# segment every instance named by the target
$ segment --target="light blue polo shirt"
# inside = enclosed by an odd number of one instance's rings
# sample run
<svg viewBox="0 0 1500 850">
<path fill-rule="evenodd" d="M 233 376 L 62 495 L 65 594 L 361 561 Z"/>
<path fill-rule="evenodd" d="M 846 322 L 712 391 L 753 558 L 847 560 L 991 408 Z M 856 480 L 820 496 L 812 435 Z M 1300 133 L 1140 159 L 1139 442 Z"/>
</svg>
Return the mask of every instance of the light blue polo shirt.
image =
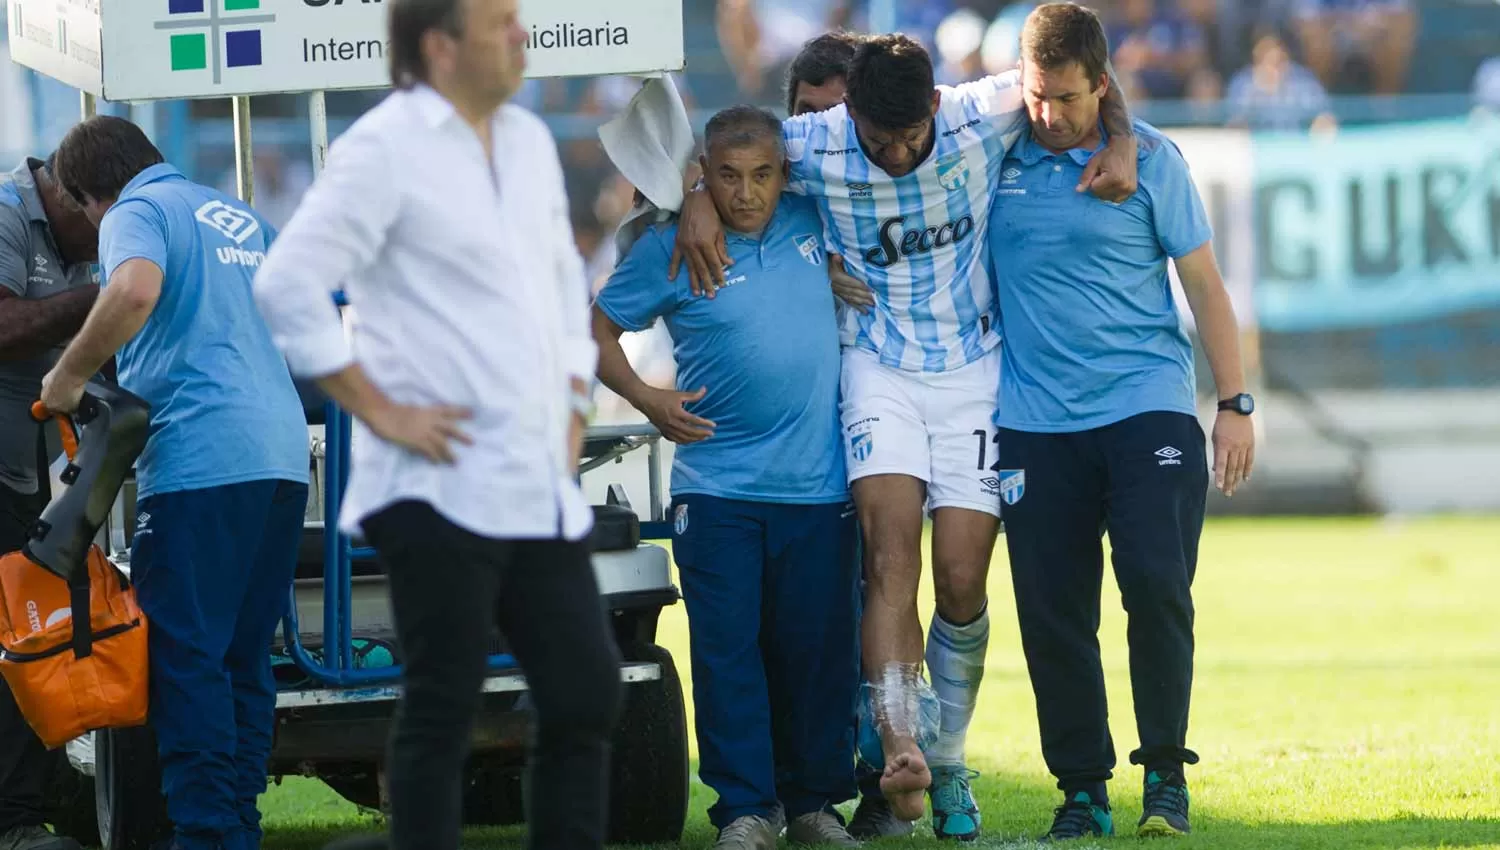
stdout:
<svg viewBox="0 0 1500 850">
<path fill-rule="evenodd" d="M 1139 155 L 1137 193 L 1118 205 L 1075 190 L 1085 165 L 1098 149 L 1053 154 L 1025 133 L 1004 162 L 990 221 L 990 252 L 1000 303 L 1003 357 L 996 426 L 1026 432 L 1075 432 L 1105 426 L 1142 413 L 1164 411 L 1196 415 L 1193 353 L 1171 290 L 1167 261 L 1194 252 L 1212 238 L 1211 227 L 1187 165 L 1176 145 L 1148 124 L 1135 121 Z"/>
<path fill-rule="evenodd" d="M 760 239 L 726 233 L 727 250 L 732 261 L 725 286 L 711 298 L 692 295 L 685 266 L 673 280 L 667 274 L 677 224 L 656 226 L 643 234 L 603 288 L 596 303 L 618 326 L 630 331 L 643 331 L 661 317 L 672 337 L 678 389 L 689 393 L 706 386 L 705 397 L 686 409 L 717 424 L 711 438 L 676 447 L 670 487 L 674 496 L 691 494 L 758 502 L 818 504 L 848 499 L 838 411 L 840 367 L 839 333 L 822 242 L 823 227 L 812 200 L 785 194 Z"/>
<path fill-rule="evenodd" d="M 215 487 L 254 480 L 281 479 L 305 483 L 309 480 L 309 445 L 305 415 L 289 371 L 252 299 L 252 278 L 275 234 L 270 226 L 241 201 L 189 181 L 173 166 L 160 164 L 144 170 L 127 185 L 101 222 L 99 252 L 106 287 L 120 265 L 133 258 L 147 259 L 163 270 L 162 294 L 143 327 L 117 354 L 120 385 L 151 404 L 149 441 L 137 463 L 139 496 Z"/>
</svg>

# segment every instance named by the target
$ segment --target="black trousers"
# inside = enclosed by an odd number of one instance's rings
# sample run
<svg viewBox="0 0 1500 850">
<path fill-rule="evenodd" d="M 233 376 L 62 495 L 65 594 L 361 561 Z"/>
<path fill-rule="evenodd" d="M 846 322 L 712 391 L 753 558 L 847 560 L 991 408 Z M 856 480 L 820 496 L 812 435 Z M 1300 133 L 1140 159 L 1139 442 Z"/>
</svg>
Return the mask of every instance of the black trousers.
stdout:
<svg viewBox="0 0 1500 850">
<path fill-rule="evenodd" d="M 0 678 L 0 834 L 22 826 L 41 826 L 44 822 L 44 793 L 51 771 L 65 759 L 64 750 L 49 752 L 26 721 L 3 678 Z M 37 493 L 28 495 L 19 493 L 7 486 L 0 484 L 0 554 L 18 551 L 26 542 L 29 529 L 48 502 L 47 469 L 43 466 L 38 475 L 43 479 Z"/>
<path fill-rule="evenodd" d="M 1139 415 L 1099 429 L 1061 435 L 1000 430 L 1002 508 L 1024 652 L 1036 699 L 1043 752 L 1048 767 L 1064 791 L 1099 789 L 1115 767 L 1098 639 L 1103 562 L 1102 534 L 1108 531 L 1116 579 L 1128 617 L 1129 662 L 1140 747 L 1130 755 L 1131 762 L 1152 769 L 1178 769 L 1199 759 L 1186 745 L 1194 650 L 1192 585 L 1209 484 L 1204 435 L 1195 417 L 1164 412 Z M 1022 489 L 1014 488 L 1016 474 L 1024 474 Z"/>
<path fill-rule="evenodd" d="M 555 850 L 602 848 L 606 826 L 610 740 L 621 700 L 620 655 L 610 632 L 585 541 L 490 539 L 473 534 L 447 521 L 425 503 L 407 501 L 392 506 L 365 520 L 363 527 L 389 575 L 393 615 L 405 666 L 404 695 L 396 714 L 388 761 L 392 846 L 398 850 L 457 850 L 459 843 L 462 807 L 462 774 L 480 701 L 491 627 L 497 623 L 527 679 L 535 715 L 535 735 L 529 760 L 528 847 Z"/>
</svg>

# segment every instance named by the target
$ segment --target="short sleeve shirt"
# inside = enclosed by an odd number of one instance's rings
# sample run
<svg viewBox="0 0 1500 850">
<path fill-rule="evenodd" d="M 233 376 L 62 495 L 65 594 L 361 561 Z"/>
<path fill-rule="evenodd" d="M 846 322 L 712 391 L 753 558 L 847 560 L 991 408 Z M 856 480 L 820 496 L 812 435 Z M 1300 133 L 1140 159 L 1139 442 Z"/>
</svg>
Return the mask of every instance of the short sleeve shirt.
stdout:
<svg viewBox="0 0 1500 850">
<path fill-rule="evenodd" d="M 99 283 L 99 272 L 96 263 L 65 264 L 55 243 L 33 175 L 33 169 L 41 167 L 42 162 L 30 158 L 0 180 L 0 285 L 7 294 L 23 299 L 42 299 L 52 297 L 74 288 Z M 29 414 L 30 405 L 39 398 L 42 377 L 52 368 L 61 352 L 61 347 L 24 360 L 0 361 L 0 483 L 22 494 L 36 493 L 38 484 L 38 426 Z M 4 310 L 6 301 L 0 300 L 0 310 Z"/>
</svg>

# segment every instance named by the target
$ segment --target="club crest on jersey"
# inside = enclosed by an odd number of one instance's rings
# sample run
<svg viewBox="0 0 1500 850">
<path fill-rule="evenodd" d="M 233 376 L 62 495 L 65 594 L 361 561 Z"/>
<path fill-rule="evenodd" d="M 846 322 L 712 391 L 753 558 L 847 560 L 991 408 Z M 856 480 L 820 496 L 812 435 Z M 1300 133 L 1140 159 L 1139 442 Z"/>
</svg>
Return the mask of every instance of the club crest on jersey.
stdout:
<svg viewBox="0 0 1500 850">
<path fill-rule="evenodd" d="M 818 236 L 810 234 L 797 235 L 794 240 L 801 255 L 804 260 L 814 266 L 821 266 L 823 262 L 822 257 L 822 250 Z"/>
<path fill-rule="evenodd" d="M 1008 505 L 1014 505 L 1023 498 L 1025 486 L 1025 469 L 999 470 L 1000 493 L 1002 501 Z"/>
<path fill-rule="evenodd" d="M 936 171 L 940 185 L 948 191 L 955 191 L 966 186 L 969 178 L 969 168 L 964 154 L 960 152 L 936 160 Z"/>
<path fill-rule="evenodd" d="M 873 451 L 873 435 L 868 431 L 851 435 L 850 440 L 851 452 L 855 460 L 862 463 L 868 460 Z"/>
</svg>

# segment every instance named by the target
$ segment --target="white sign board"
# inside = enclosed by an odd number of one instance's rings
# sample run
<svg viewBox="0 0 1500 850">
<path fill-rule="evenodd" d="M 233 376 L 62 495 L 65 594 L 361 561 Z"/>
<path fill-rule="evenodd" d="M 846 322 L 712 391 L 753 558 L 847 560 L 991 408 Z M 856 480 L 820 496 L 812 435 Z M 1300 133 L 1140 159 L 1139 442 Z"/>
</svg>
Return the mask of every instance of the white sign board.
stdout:
<svg viewBox="0 0 1500 850">
<path fill-rule="evenodd" d="M 9 47 L 12 60 L 62 82 L 97 96 L 103 92 L 100 32 L 100 0 L 8 0 Z"/>
<path fill-rule="evenodd" d="M 379 89 L 390 85 L 387 51 L 387 5 L 379 0 L 11 0 L 12 41 L 28 40 L 27 50 L 12 53 L 16 61 L 110 101 L 178 99 L 345 89 Z M 521 17 L 528 32 L 527 77 L 546 77 L 639 74 L 678 70 L 684 66 L 682 0 L 520 0 Z"/>
</svg>

